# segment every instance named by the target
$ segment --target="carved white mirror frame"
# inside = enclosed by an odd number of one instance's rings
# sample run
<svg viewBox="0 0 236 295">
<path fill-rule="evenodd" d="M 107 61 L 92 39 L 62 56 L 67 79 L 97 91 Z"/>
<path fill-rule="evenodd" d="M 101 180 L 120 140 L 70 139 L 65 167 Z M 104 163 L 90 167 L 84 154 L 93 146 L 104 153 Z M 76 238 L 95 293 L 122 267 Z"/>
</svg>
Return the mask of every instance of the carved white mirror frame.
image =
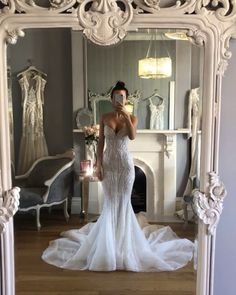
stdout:
<svg viewBox="0 0 236 295">
<path fill-rule="evenodd" d="M 88 92 L 89 102 L 90 102 L 93 114 L 94 124 L 99 124 L 99 118 L 97 118 L 97 104 L 102 101 L 107 101 L 111 103 L 111 93 L 112 87 L 111 90 L 104 94 L 93 93 L 92 91 L 88 90 Z M 139 90 L 135 90 L 134 93 L 129 94 L 129 100 L 133 105 L 133 113 L 136 117 L 137 113 L 138 104 L 139 102 L 141 97 L 141 93 Z"/>
<path fill-rule="evenodd" d="M 222 78 L 231 54 L 228 50 L 230 37 L 236 37 L 236 1 L 222 0 L 191 0 L 175 1 L 167 6 L 172 1 L 160 0 L 118 0 L 123 3 L 121 11 L 115 0 L 48 0 L 48 8 L 38 6 L 40 1 L 32 0 L 0 0 L 1 9 L 0 14 L 0 146 L 0 215 L 2 274 L 2 295 L 15 295 L 14 262 L 14 245 L 12 216 L 17 212 L 19 193 L 17 188 L 11 189 L 10 141 L 8 119 L 7 60 L 7 42 L 15 43 L 18 37 L 24 35 L 23 29 L 30 28 L 48 28 L 69 27 L 82 31 L 91 41 L 101 45 L 108 45 L 116 43 L 124 38 L 128 30 L 134 30 L 138 28 L 162 28 L 183 29 L 188 31 L 188 35 L 192 37 L 196 43 L 204 45 L 205 50 L 204 59 L 204 70 L 202 88 L 203 106 L 201 165 L 201 184 L 200 191 L 196 191 L 194 201 L 199 216 L 198 245 L 197 295 L 213 295 L 213 276 L 215 231 L 221 212 L 225 190 L 217 175 L 218 171 L 218 159 L 221 89 Z"/>
</svg>

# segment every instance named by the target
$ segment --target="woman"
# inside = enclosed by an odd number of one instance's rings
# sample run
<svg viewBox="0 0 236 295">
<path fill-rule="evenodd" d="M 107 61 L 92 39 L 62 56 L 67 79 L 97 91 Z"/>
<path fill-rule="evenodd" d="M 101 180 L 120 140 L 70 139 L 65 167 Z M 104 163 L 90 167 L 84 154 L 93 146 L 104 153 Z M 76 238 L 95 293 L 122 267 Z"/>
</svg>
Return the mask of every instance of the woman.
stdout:
<svg viewBox="0 0 236 295">
<path fill-rule="evenodd" d="M 42 258 L 47 262 L 62 268 L 99 271 L 105 271 L 124 270 L 150 272 L 151 271 L 169 271 L 177 269 L 185 265 L 188 261 L 192 259 L 193 243 L 186 239 L 179 239 L 172 230 L 168 226 L 162 227 L 155 225 L 149 225 L 141 214 L 137 220 L 131 205 L 131 193 L 135 176 L 133 160 L 128 151 L 128 140 L 135 138 L 137 119 L 126 112 L 125 107 L 128 97 L 128 92 L 123 82 L 118 82 L 112 91 L 111 95 L 114 112 L 106 114 L 102 117 L 100 125 L 100 136 L 98 148 L 97 174 L 102 183 L 104 195 L 104 203 L 102 212 L 96 223 L 89 223 L 78 230 L 72 230 L 62 233 L 63 238 L 51 242 L 49 247 L 44 252 Z M 105 138 L 106 140 L 106 148 L 103 154 Z"/>
<path fill-rule="evenodd" d="M 130 139 L 132 140 L 135 138 L 136 134 L 137 118 L 131 115 L 126 111 L 125 107 L 128 97 L 128 91 L 125 87 L 125 84 L 122 82 L 120 80 L 112 90 L 111 94 L 112 104 L 115 112 L 104 114 L 100 121 L 100 126 L 99 139 L 97 153 L 97 164 L 96 173 L 100 181 L 103 179 L 103 171 L 102 164 L 103 160 L 104 138 L 105 140 L 104 132 L 104 128 L 110 128 L 113 133 L 118 136 L 120 132 L 125 131 Z M 123 97 L 123 103 L 117 101 L 115 97 Z M 117 151 L 113 151 L 115 157 L 116 152 Z M 111 153 L 108 157 L 112 157 Z M 127 153 L 127 149 L 125 152 Z"/>
</svg>

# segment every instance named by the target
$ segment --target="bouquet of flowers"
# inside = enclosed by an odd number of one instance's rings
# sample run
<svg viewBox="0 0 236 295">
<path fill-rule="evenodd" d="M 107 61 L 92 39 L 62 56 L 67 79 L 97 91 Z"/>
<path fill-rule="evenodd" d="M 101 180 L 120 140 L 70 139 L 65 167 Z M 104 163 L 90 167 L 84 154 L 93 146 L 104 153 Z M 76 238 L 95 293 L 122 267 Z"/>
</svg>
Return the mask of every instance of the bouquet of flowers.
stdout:
<svg viewBox="0 0 236 295">
<path fill-rule="evenodd" d="M 97 161 L 96 148 L 97 142 L 98 144 L 99 134 L 99 125 L 95 125 L 91 126 L 85 126 L 83 129 L 83 130 L 85 137 L 85 143 L 87 147 L 86 150 L 86 159 L 90 160 L 91 166 L 93 168 Z"/>
<path fill-rule="evenodd" d="M 99 135 L 98 137 L 99 131 L 99 127 L 98 125 L 94 125 L 92 126 L 85 126 L 83 129 L 83 131 L 85 135 L 85 144 L 89 146 L 94 145 L 96 145 L 98 143 Z"/>
</svg>

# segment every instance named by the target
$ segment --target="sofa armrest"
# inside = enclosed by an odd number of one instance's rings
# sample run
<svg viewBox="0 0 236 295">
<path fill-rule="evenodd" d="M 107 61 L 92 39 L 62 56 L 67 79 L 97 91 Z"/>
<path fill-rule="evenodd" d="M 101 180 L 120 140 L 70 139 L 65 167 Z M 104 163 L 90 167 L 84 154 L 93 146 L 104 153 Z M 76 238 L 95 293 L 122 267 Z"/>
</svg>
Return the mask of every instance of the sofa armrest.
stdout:
<svg viewBox="0 0 236 295">
<path fill-rule="evenodd" d="M 45 186 L 46 186 L 50 187 L 51 185 L 60 173 L 66 169 L 72 166 L 72 165 L 74 161 L 72 160 L 73 161 L 69 162 L 60 169 L 53 177 L 49 179 L 44 182 Z"/>
<path fill-rule="evenodd" d="M 15 178 L 16 180 L 20 179 L 19 180 L 23 179 L 27 179 L 29 175 L 28 172 L 27 173 L 20 175 L 16 175 Z"/>
<path fill-rule="evenodd" d="M 50 189 L 53 185 L 57 179 L 60 174 L 64 171 L 72 166 L 74 162 L 74 160 L 73 160 L 69 162 L 62 167 L 53 177 L 49 179 L 44 182 L 44 185 L 48 187 L 48 189 L 46 193 L 43 197 L 44 202 L 46 203 L 48 199 L 48 197 L 50 193 Z"/>
<path fill-rule="evenodd" d="M 23 187 L 27 187 L 27 178 L 14 178 L 16 179 L 12 179 L 13 185 L 21 188 Z"/>
</svg>

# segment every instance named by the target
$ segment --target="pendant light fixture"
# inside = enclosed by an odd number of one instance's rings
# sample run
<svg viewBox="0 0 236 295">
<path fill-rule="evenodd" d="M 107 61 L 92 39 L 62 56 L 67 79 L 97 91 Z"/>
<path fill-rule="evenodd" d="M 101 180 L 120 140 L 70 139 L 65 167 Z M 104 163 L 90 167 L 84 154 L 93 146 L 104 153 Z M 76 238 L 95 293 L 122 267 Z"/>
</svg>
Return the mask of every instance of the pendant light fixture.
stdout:
<svg viewBox="0 0 236 295">
<path fill-rule="evenodd" d="M 139 60 L 138 69 L 138 75 L 140 78 L 147 79 L 153 79 L 166 78 L 171 77 L 172 73 L 172 61 L 169 55 L 169 53 L 167 57 L 161 57 L 157 58 L 156 41 L 157 34 L 157 30 L 155 30 L 155 40 L 154 38 L 154 34 L 152 34 L 147 52 L 146 57 L 147 58 L 141 59 Z M 150 54 L 153 43 L 154 43 L 154 57 L 150 57 Z"/>
</svg>

